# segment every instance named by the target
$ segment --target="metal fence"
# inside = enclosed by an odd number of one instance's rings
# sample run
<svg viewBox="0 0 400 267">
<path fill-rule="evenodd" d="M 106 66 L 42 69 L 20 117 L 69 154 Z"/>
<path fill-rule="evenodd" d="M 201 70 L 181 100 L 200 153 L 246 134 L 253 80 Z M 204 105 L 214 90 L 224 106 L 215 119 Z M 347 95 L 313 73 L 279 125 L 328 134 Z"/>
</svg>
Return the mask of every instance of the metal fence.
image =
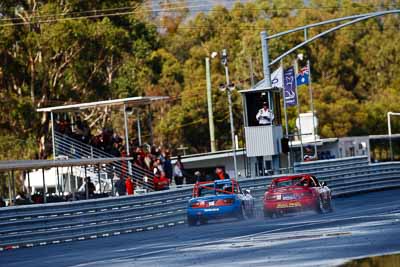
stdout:
<svg viewBox="0 0 400 267">
<path fill-rule="evenodd" d="M 0 250 L 11 248 L 27 247 L 103 237 L 122 234 L 170 227 L 186 223 L 186 207 L 191 195 L 191 186 L 167 191 L 157 192 L 152 192 L 146 195 L 117 197 L 76 202 L 0 208 Z M 365 157 L 354 157 L 345 159 L 296 164 L 295 168 L 299 172 L 316 174 L 321 181 L 325 181 L 332 190 L 334 197 L 350 195 L 370 191 L 400 187 L 400 162 L 369 164 Z M 276 175 L 256 178 L 244 178 L 239 180 L 242 188 L 250 189 L 257 202 L 261 214 L 262 198 L 267 186 Z"/>
</svg>

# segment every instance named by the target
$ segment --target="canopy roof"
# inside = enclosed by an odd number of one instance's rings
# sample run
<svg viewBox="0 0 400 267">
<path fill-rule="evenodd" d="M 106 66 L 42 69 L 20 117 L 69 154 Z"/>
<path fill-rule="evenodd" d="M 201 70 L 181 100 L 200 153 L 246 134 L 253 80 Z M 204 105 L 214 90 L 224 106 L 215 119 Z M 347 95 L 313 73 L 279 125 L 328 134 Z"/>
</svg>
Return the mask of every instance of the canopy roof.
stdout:
<svg viewBox="0 0 400 267">
<path fill-rule="evenodd" d="M 113 162 L 127 160 L 131 160 L 131 157 L 121 157 L 117 158 L 115 157 L 113 158 L 94 158 L 72 159 L 50 160 L 12 160 L 0 161 L 0 172 L 10 171 L 17 170 L 26 170 L 57 167 L 82 166 L 101 164 L 107 164 Z"/>
<path fill-rule="evenodd" d="M 278 92 L 283 89 L 279 88 L 280 87 L 274 87 L 268 86 L 264 78 L 263 80 L 259 81 L 255 86 L 249 89 L 238 91 L 243 94 L 246 93 L 257 93 L 269 91 L 278 91 Z"/>
<path fill-rule="evenodd" d="M 147 105 L 154 101 L 165 100 L 170 97 L 164 96 L 145 96 L 143 97 L 134 97 L 119 99 L 101 101 L 85 103 L 77 104 L 65 105 L 61 106 L 49 107 L 37 109 L 38 112 L 60 112 L 75 111 L 79 111 L 84 109 L 95 108 L 97 107 L 125 105 L 130 106 L 136 106 Z"/>
</svg>

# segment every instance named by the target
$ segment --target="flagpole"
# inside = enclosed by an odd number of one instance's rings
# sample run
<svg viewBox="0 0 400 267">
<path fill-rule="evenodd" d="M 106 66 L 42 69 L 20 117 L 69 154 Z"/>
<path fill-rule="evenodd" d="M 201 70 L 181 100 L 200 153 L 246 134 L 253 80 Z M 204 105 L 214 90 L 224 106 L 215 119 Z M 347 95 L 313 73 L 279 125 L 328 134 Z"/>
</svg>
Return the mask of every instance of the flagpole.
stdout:
<svg viewBox="0 0 400 267">
<path fill-rule="evenodd" d="M 313 103 L 312 83 L 311 74 L 310 62 L 308 59 L 307 62 L 307 66 L 309 74 L 309 79 L 308 86 L 309 84 L 310 103 L 313 118 L 312 119 L 313 123 L 314 137 L 314 159 L 317 159 L 317 153 L 316 136 L 318 132 L 317 128 L 315 125 L 315 115 Z M 304 40 L 306 41 L 308 38 L 308 33 L 307 29 L 304 29 Z"/>
<path fill-rule="evenodd" d="M 316 141 L 317 129 L 315 125 L 315 114 L 313 102 L 312 82 L 311 75 L 310 60 L 307 60 L 307 65 L 309 74 L 309 85 L 310 103 L 311 109 L 313 118 L 312 118 L 314 134 L 314 159 L 317 159 L 317 143 Z"/>
<path fill-rule="evenodd" d="M 303 163 L 304 159 L 303 145 L 302 138 L 301 124 L 300 111 L 299 93 L 297 83 L 298 68 L 297 59 L 294 60 L 295 66 L 294 65 L 295 71 L 295 82 L 296 90 L 297 106 L 298 110 L 299 126 L 300 146 L 301 152 L 301 160 Z"/>
<path fill-rule="evenodd" d="M 286 139 L 287 138 L 289 138 L 288 129 L 288 125 L 287 108 L 286 99 L 284 81 L 284 77 L 283 64 L 283 60 L 280 60 L 280 67 L 282 70 L 282 78 L 281 76 L 282 82 L 283 100 L 284 108 L 285 126 Z M 289 149 L 288 154 L 288 170 L 290 174 L 291 166 L 291 149 Z"/>
</svg>

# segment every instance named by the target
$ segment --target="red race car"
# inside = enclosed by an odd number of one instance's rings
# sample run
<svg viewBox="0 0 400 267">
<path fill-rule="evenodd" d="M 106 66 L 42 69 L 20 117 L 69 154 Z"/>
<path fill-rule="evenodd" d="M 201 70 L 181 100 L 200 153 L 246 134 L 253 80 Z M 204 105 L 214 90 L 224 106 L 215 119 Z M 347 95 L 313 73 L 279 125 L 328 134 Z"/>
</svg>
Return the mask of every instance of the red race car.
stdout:
<svg viewBox="0 0 400 267">
<path fill-rule="evenodd" d="M 272 218 L 274 215 L 277 216 L 290 212 L 307 210 L 311 209 L 316 211 L 319 213 L 328 212 L 332 212 L 331 191 L 327 186 L 325 182 L 319 183 L 316 177 L 309 174 L 303 174 L 299 175 L 295 175 L 280 177 L 273 180 L 264 195 L 264 216 Z"/>
</svg>

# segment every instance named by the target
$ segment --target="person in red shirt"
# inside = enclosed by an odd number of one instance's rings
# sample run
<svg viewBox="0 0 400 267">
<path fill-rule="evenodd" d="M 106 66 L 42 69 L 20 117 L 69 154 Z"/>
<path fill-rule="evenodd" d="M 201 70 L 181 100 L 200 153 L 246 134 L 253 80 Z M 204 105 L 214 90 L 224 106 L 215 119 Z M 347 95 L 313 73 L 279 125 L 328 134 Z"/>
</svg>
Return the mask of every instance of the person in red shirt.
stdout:
<svg viewBox="0 0 400 267">
<path fill-rule="evenodd" d="M 223 180 L 224 179 L 230 179 L 229 175 L 225 172 L 223 168 L 217 167 L 216 170 L 216 175 L 217 179 Z"/>
<path fill-rule="evenodd" d="M 134 191 L 134 185 L 131 178 L 129 177 L 127 177 L 125 181 L 125 183 L 127 195 L 133 195 Z"/>
<path fill-rule="evenodd" d="M 157 172 L 153 179 L 154 187 L 154 188 L 156 191 L 165 190 L 169 189 L 169 184 L 170 182 L 168 178 L 166 177 L 165 172 L 160 172 L 162 173 Z"/>
</svg>

